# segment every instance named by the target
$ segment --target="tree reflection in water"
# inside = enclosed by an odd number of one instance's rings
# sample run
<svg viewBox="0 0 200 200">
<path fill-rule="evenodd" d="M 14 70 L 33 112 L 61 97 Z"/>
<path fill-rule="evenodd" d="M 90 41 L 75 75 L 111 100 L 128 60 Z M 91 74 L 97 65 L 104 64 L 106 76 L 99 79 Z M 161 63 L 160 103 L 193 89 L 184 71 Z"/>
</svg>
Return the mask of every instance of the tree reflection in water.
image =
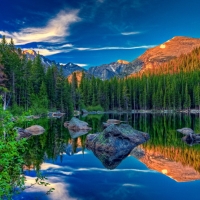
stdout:
<svg viewBox="0 0 200 200">
<path fill-rule="evenodd" d="M 102 122 L 105 122 L 109 118 L 114 118 L 123 121 L 129 121 L 129 124 L 133 126 L 133 128 L 146 132 L 150 134 L 150 140 L 146 143 L 142 145 L 143 151 L 159 152 L 162 156 L 174 161 L 182 163 L 183 166 L 191 166 L 200 173 L 200 145 L 189 146 L 181 140 L 182 134 L 177 132 L 176 129 L 183 127 L 190 127 L 196 132 L 200 132 L 200 123 L 199 116 L 192 115 L 172 114 L 135 114 L 133 115 L 125 113 L 120 115 L 116 114 L 87 116 L 80 119 L 87 121 L 92 129 L 91 133 L 99 132 L 102 131 Z M 43 135 L 33 137 L 28 140 L 28 147 L 24 157 L 25 165 L 29 168 L 34 168 L 38 171 L 45 159 L 57 160 L 59 158 L 62 162 L 62 155 L 65 153 L 72 155 L 80 151 L 84 154 L 86 134 L 74 139 L 71 139 L 69 132 L 62 124 L 67 120 L 62 118 L 60 119 L 40 119 L 30 123 L 40 125 L 44 127 L 46 131 Z M 121 161 L 116 159 L 115 165 L 118 165 Z M 128 155 L 119 158 L 122 160 Z M 30 126 L 31 124 L 26 125 Z"/>
</svg>

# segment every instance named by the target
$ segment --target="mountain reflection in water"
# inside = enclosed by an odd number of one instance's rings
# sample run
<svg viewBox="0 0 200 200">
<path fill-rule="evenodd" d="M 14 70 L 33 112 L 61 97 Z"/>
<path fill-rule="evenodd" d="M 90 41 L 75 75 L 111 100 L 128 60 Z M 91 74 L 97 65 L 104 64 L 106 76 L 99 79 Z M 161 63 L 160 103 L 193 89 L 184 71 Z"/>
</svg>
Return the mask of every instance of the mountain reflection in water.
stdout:
<svg viewBox="0 0 200 200">
<path fill-rule="evenodd" d="M 133 153 L 134 157 L 130 155 L 121 162 L 116 168 L 110 171 L 104 168 L 101 162 L 92 153 L 85 148 L 86 134 L 72 140 L 67 129 L 63 127 L 64 119 L 55 119 L 51 120 L 45 119 L 39 119 L 33 124 L 38 124 L 44 127 L 47 131 L 42 135 L 28 139 L 29 146 L 24 156 L 26 167 L 30 169 L 34 168 L 36 171 L 40 171 L 49 178 L 49 182 L 52 183 L 56 190 L 49 196 L 43 195 L 41 199 L 101 199 L 123 199 L 127 200 L 136 198 L 144 200 L 155 199 L 183 199 L 181 200 L 191 199 L 195 200 L 199 199 L 197 194 L 200 189 L 200 181 L 191 181 L 200 179 L 200 145 L 189 146 L 181 140 L 182 134 L 176 132 L 176 129 L 183 127 L 190 127 L 196 132 L 200 132 L 200 123 L 199 116 L 191 115 L 164 115 L 140 114 L 130 115 L 126 114 L 122 115 L 113 115 L 92 116 L 88 115 L 85 119 L 80 119 L 87 121 L 92 129 L 91 133 L 100 132 L 102 129 L 102 123 L 109 118 L 119 119 L 122 121 L 128 121 L 133 128 L 150 134 L 150 140 L 139 147 L 139 152 Z M 34 199 L 30 197 L 43 193 L 41 188 L 35 187 L 36 189 L 26 191 L 14 199 L 20 199 L 23 197 L 26 199 Z M 28 177 L 35 177 L 35 170 L 29 171 L 25 170 Z M 59 196 L 59 192 L 63 194 Z"/>
</svg>

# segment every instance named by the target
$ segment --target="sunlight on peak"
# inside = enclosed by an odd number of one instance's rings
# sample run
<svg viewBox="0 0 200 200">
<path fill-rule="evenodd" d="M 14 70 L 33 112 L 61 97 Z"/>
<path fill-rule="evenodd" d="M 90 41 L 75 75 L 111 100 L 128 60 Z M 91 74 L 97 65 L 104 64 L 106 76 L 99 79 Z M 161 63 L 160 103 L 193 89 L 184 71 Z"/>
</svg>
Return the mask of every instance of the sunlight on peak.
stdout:
<svg viewBox="0 0 200 200">
<path fill-rule="evenodd" d="M 129 64 L 129 62 L 124 60 L 118 60 L 117 63 L 122 64 Z"/>
<path fill-rule="evenodd" d="M 163 174 L 167 174 L 168 172 L 168 170 L 167 169 L 163 169 L 162 172 Z"/>
<path fill-rule="evenodd" d="M 23 52 L 24 54 L 29 53 L 27 54 L 34 55 L 35 57 L 36 53 L 34 50 L 28 49 L 29 50 L 24 50 Z"/>
<path fill-rule="evenodd" d="M 166 45 L 165 44 L 161 44 L 160 47 L 162 49 L 166 48 Z"/>
</svg>

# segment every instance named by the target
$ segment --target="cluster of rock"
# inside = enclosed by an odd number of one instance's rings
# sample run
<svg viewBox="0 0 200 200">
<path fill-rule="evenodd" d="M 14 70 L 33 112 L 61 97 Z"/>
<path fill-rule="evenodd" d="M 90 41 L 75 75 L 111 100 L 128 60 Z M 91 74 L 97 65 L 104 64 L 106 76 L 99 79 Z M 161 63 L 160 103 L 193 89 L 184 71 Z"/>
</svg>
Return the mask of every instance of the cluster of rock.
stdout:
<svg viewBox="0 0 200 200">
<path fill-rule="evenodd" d="M 120 120 L 113 119 L 109 119 L 104 125 L 105 129 L 100 133 L 92 134 L 88 134 L 86 140 L 86 145 L 87 149 L 92 150 L 94 154 L 102 163 L 105 167 L 109 169 L 113 169 L 117 167 L 122 160 L 128 156 L 135 147 L 145 142 L 149 139 L 149 135 L 150 134 L 133 129 L 130 125 L 121 123 Z M 84 134 L 87 134 L 91 129 L 86 122 L 82 121 L 75 117 L 73 117 L 68 123 L 68 121 L 64 123 L 64 126 L 69 129 L 70 134 L 73 139 Z"/>
<path fill-rule="evenodd" d="M 87 122 L 82 121 L 75 117 L 73 117 L 70 121 L 66 121 L 64 124 L 64 127 L 69 129 L 69 132 L 72 138 L 76 138 L 80 136 L 89 133 L 87 132 L 93 128 L 91 128 L 89 127 Z"/>
</svg>

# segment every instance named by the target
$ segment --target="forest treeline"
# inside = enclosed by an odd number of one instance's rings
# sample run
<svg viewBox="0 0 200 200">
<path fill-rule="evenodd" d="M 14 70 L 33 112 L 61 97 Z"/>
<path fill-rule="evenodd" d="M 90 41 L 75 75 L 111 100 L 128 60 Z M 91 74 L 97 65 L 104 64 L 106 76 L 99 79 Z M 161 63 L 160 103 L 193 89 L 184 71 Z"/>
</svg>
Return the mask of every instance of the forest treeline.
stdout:
<svg viewBox="0 0 200 200">
<path fill-rule="evenodd" d="M 29 110 L 33 113 L 40 113 L 44 112 L 48 110 L 58 110 L 63 111 L 69 114 L 72 114 L 73 108 L 71 97 L 71 87 L 66 79 L 63 74 L 62 69 L 58 70 L 57 66 L 45 67 L 43 65 L 41 59 L 38 54 L 33 61 L 26 58 L 21 49 L 15 47 L 12 38 L 9 44 L 3 36 L 0 46 L 0 78 L 1 90 L 0 94 L 4 105 L 4 109 L 9 106 L 12 111 L 19 113 L 20 111 L 24 112 Z"/>
<path fill-rule="evenodd" d="M 83 104 L 87 106 L 100 104 L 105 110 L 112 109 L 134 110 L 143 109 L 153 109 L 157 110 L 162 109 L 194 109 L 199 109 L 200 105 L 200 48 L 196 48 L 190 53 L 186 55 L 182 55 L 179 57 L 170 61 L 170 62 L 161 64 L 158 68 L 154 68 L 145 72 L 136 74 L 133 78 L 126 78 L 122 79 L 114 78 L 110 80 L 103 81 L 93 78 L 91 79 L 83 78 L 80 84 L 80 92 L 81 90 Z"/>
<path fill-rule="evenodd" d="M 178 58 L 174 59 L 170 62 L 161 64 L 159 68 L 155 68 L 142 74 L 138 74 L 132 78 L 126 77 L 122 79 L 116 78 L 104 81 L 94 77 L 83 74 L 80 84 L 77 80 L 76 73 L 73 73 L 71 82 L 69 83 L 66 77 L 64 77 L 62 69 L 55 66 L 47 67 L 43 66 L 41 59 L 39 55 L 32 61 L 27 59 L 21 50 L 15 47 L 12 38 L 9 44 L 3 36 L 0 46 L 0 73 L 1 95 L 4 105 L 4 109 L 8 106 L 14 111 L 24 111 L 41 112 L 44 110 L 59 110 L 71 114 L 76 109 L 88 108 L 89 107 L 107 110 L 128 110 L 151 109 L 159 110 L 160 109 L 189 109 L 193 108 L 200 109 L 200 48 L 196 48 L 190 53 L 186 55 L 182 55 Z"/>
</svg>

